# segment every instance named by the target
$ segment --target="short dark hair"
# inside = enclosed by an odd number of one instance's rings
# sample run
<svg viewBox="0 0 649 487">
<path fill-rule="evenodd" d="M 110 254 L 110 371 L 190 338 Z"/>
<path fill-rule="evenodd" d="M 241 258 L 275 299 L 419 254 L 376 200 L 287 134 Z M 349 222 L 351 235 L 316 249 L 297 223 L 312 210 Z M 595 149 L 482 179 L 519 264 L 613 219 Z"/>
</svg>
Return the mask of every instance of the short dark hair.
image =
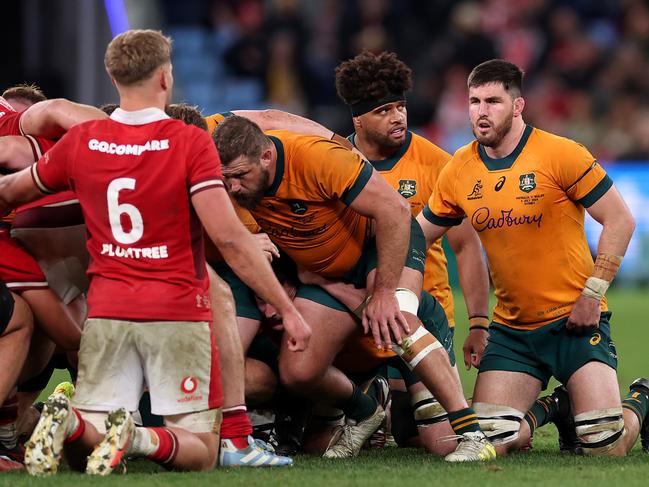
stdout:
<svg viewBox="0 0 649 487">
<path fill-rule="evenodd" d="M 509 93 L 512 98 L 516 98 L 522 96 L 522 82 L 524 73 L 517 65 L 501 59 L 493 59 L 482 63 L 475 67 L 469 75 L 467 83 L 469 88 L 476 87 L 491 83 L 502 83 L 505 90 Z"/>
<path fill-rule="evenodd" d="M 269 141 L 269 140 L 257 124 L 244 117 L 234 115 L 227 117 L 218 125 L 213 135 L 213 139 L 219 153 L 222 165 L 226 166 L 236 159 L 241 156 L 258 160 Z"/>
<path fill-rule="evenodd" d="M 207 130 L 207 124 L 197 106 L 184 103 L 169 104 L 165 109 L 165 112 L 172 118 L 181 120 L 187 124 L 196 126 L 201 129 Z"/>
<path fill-rule="evenodd" d="M 398 59 L 396 53 L 385 51 L 377 55 L 368 51 L 364 51 L 352 59 L 342 62 L 335 70 L 335 82 L 338 95 L 347 105 L 353 105 L 366 100 L 378 100 L 393 94 L 402 94 L 412 88 L 411 70 L 404 62 Z"/>
<path fill-rule="evenodd" d="M 21 84 L 8 88 L 2 93 L 2 97 L 8 100 L 12 99 L 28 101 L 33 104 L 43 101 L 47 99 L 42 90 L 37 85 L 32 83 L 33 84 Z"/>
<path fill-rule="evenodd" d="M 99 106 L 100 111 L 101 110 L 105 113 L 110 116 L 119 106 L 118 104 L 112 103 L 106 103 Z"/>
</svg>

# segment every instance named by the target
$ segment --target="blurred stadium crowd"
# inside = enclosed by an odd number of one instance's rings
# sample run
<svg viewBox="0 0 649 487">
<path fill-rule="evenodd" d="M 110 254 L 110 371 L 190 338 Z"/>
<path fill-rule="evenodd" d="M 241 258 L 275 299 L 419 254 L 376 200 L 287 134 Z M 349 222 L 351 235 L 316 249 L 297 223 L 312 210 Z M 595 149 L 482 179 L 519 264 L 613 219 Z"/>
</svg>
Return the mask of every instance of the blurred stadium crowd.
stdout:
<svg viewBox="0 0 649 487">
<path fill-rule="evenodd" d="M 484 60 L 498 56 L 513 61 L 526 70 L 526 120 L 538 127 L 570 137 L 588 146 L 601 161 L 649 159 L 649 4 L 644 0 L 485 0 L 481 1 L 349 0 L 166 0 L 162 2 L 168 32 L 174 39 L 174 63 L 179 97 L 198 105 L 206 112 L 271 106 L 310 116 L 342 134 L 351 128 L 348 111 L 336 96 L 333 79 L 335 65 L 364 49 L 375 51 L 393 50 L 413 68 L 414 90 L 409 96 L 409 115 L 411 126 L 451 152 L 471 139 L 466 110 L 466 77 L 471 68 Z"/>
</svg>

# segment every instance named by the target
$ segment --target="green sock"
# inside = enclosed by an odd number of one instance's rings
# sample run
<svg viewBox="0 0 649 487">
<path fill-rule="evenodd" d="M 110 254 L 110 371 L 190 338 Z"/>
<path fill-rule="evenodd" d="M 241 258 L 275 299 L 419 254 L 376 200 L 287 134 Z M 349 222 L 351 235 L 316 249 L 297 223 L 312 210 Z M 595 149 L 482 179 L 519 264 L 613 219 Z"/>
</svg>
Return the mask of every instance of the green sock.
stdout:
<svg viewBox="0 0 649 487">
<path fill-rule="evenodd" d="M 623 408 L 629 409 L 637 415 L 641 426 L 646 416 L 649 406 L 649 398 L 644 394 L 635 390 L 630 391 L 622 402 Z"/>
<path fill-rule="evenodd" d="M 549 396 L 545 396 L 536 400 L 530 410 L 525 414 L 524 419 L 529 424 L 531 435 L 537 427 L 545 426 L 557 412 L 557 405 Z"/>
<path fill-rule="evenodd" d="M 448 412 L 448 416 L 451 426 L 456 434 L 459 435 L 470 432 L 477 432 L 481 431 L 476 413 L 474 411 L 470 406 L 466 408 L 453 412 Z"/>
<path fill-rule="evenodd" d="M 375 411 L 378 405 L 377 401 L 365 393 L 355 384 L 353 384 L 353 392 L 350 398 L 345 401 L 340 407 L 348 418 L 350 418 L 358 422 L 370 417 Z"/>
</svg>

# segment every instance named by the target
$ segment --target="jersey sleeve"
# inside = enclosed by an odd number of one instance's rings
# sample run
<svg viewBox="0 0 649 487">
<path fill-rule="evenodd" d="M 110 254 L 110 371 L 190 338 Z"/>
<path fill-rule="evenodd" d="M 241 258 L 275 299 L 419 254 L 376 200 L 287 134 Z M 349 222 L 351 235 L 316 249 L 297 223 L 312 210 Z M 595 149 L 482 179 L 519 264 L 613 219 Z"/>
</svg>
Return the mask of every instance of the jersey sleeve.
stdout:
<svg viewBox="0 0 649 487">
<path fill-rule="evenodd" d="M 569 198 L 585 207 L 589 207 L 593 204 L 611 188 L 613 182 L 606 172 L 585 147 L 571 140 L 565 139 L 559 152 L 555 157 L 555 165 L 558 175 L 558 183 L 564 190 Z"/>
<path fill-rule="evenodd" d="M 305 173 L 309 178 L 308 185 L 314 189 L 323 199 L 338 199 L 349 205 L 355 200 L 370 179 L 373 171 L 372 165 L 365 161 L 361 157 L 338 144 L 323 138 L 317 138 L 314 142 L 304 146 L 297 157 L 307 165 L 308 169 Z"/>
<path fill-rule="evenodd" d="M 187 179 L 190 195 L 194 195 L 201 191 L 218 187 L 225 187 L 222 179 L 220 159 L 217 151 L 215 145 L 208 134 L 204 131 L 192 126 L 186 128 L 194 133 L 188 148 L 190 153 L 188 158 L 187 171 Z"/>
<path fill-rule="evenodd" d="M 74 161 L 74 155 L 77 149 L 77 141 L 81 139 L 74 127 L 63 136 L 52 148 L 39 158 L 37 162 L 31 166 L 31 173 L 35 183 L 41 192 L 48 194 L 57 192 L 72 188 L 72 172 L 71 168 Z"/>
<path fill-rule="evenodd" d="M 451 164 L 447 163 L 443 168 L 439 175 L 435 188 L 427 204 L 422 211 L 424 217 L 433 224 L 441 226 L 454 226 L 460 224 L 465 215 L 464 211 L 458 205 L 455 198 L 454 183 L 456 179 Z"/>
</svg>

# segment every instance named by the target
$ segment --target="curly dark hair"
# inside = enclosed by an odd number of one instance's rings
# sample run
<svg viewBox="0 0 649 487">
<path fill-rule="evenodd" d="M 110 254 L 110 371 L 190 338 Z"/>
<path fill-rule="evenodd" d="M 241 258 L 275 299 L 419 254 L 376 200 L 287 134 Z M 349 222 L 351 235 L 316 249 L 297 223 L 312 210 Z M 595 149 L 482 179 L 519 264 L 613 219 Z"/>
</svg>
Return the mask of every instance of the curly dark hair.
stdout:
<svg viewBox="0 0 649 487">
<path fill-rule="evenodd" d="M 361 101 L 383 98 L 390 94 L 398 94 L 410 90 L 412 86 L 411 69 L 397 57 L 396 53 L 385 51 L 377 55 L 368 51 L 364 51 L 352 59 L 343 62 L 335 69 L 335 82 L 338 95 L 347 105 L 352 105 Z"/>
</svg>

